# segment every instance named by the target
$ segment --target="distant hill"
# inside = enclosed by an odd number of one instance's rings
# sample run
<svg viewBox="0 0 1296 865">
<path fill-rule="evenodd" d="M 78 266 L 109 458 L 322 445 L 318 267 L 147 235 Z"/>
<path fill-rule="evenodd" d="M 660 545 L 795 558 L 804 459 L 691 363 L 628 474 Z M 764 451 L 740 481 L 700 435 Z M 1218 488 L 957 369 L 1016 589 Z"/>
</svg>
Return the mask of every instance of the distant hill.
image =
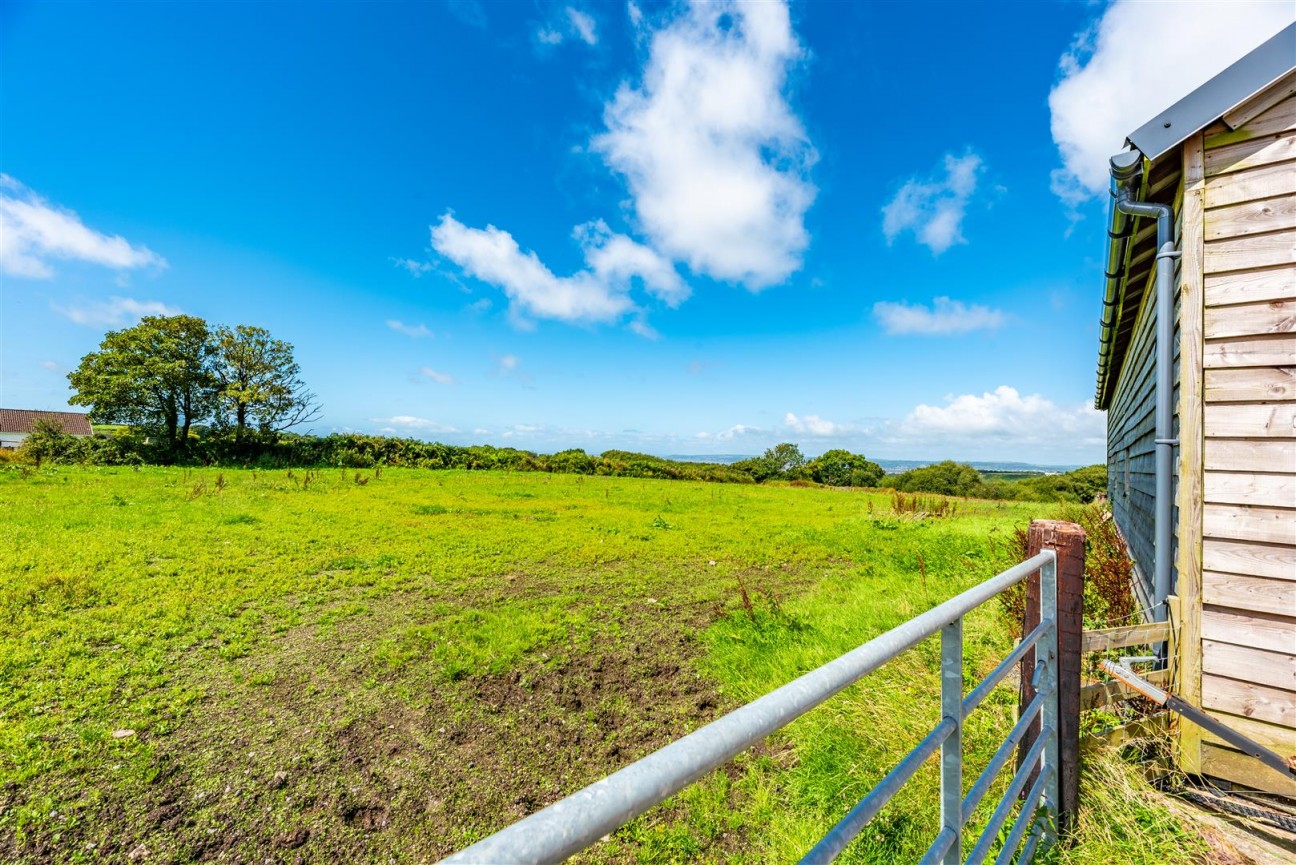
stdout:
<svg viewBox="0 0 1296 865">
<path fill-rule="evenodd" d="M 969 461 L 956 460 L 967 464 L 981 472 L 1001 472 L 1017 474 L 1060 474 L 1083 467 L 1079 465 L 1051 465 L 1033 464 L 1021 462 Z M 752 454 L 675 455 L 662 455 L 664 459 L 683 462 L 730 464 L 757 456 Z M 870 459 L 880 465 L 889 474 L 898 474 L 905 471 L 938 463 L 939 459 L 902 460 Z"/>
</svg>

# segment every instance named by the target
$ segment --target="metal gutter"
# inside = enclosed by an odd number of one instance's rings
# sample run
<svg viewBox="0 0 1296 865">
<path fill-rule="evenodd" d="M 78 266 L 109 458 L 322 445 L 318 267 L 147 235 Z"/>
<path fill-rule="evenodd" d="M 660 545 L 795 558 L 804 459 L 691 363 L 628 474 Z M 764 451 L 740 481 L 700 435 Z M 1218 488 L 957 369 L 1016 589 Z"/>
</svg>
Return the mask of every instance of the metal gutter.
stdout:
<svg viewBox="0 0 1296 865">
<path fill-rule="evenodd" d="M 1123 301 L 1125 264 L 1134 220 L 1117 206 L 1117 175 L 1123 178 L 1136 177 L 1141 172 L 1142 155 L 1136 149 L 1111 157 L 1112 182 L 1110 191 L 1112 198 L 1108 229 L 1108 243 L 1102 316 L 1100 324 L 1099 349 L 1095 407 L 1103 411 L 1107 408 L 1111 394 L 1107 392 L 1107 379 Z"/>
</svg>

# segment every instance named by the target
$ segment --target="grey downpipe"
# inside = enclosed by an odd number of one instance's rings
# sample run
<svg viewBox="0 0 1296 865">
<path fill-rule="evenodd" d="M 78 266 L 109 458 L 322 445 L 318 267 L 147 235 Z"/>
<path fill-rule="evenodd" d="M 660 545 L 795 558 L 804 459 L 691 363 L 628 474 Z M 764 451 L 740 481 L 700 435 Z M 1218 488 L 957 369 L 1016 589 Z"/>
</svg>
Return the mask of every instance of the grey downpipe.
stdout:
<svg viewBox="0 0 1296 865">
<path fill-rule="evenodd" d="M 1157 331 L 1156 336 L 1154 562 L 1153 621 L 1167 621 L 1167 599 L 1171 590 L 1173 448 L 1177 443 L 1173 436 L 1173 336 L 1174 260 L 1180 256 L 1174 247 L 1173 228 L 1173 210 L 1169 205 L 1136 201 L 1132 199 L 1141 172 L 1142 156 L 1135 150 L 1112 157 L 1110 168 L 1115 211 L 1131 216 L 1157 219 L 1156 292 Z"/>
</svg>

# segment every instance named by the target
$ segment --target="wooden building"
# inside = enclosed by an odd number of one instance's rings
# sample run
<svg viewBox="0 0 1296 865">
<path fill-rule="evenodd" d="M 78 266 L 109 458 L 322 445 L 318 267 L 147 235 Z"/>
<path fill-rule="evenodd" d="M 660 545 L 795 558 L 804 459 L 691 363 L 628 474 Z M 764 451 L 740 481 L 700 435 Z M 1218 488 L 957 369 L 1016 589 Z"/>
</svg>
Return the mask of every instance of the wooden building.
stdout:
<svg viewBox="0 0 1296 865">
<path fill-rule="evenodd" d="M 1175 249 L 1173 356 L 1173 570 L 1168 608 L 1177 650 L 1174 690 L 1221 721 L 1285 756 L 1296 755 L 1296 25 L 1291 26 L 1129 136 L 1142 170 L 1134 198 L 1172 206 Z M 1109 500 L 1136 563 L 1138 594 L 1146 610 L 1157 606 L 1153 579 L 1156 432 L 1154 427 L 1157 245 L 1155 219 L 1133 218 L 1125 236 L 1111 239 L 1096 405 L 1108 412 Z M 1248 786 L 1296 795 L 1295 785 L 1189 724 L 1180 724 L 1181 768 Z"/>
</svg>

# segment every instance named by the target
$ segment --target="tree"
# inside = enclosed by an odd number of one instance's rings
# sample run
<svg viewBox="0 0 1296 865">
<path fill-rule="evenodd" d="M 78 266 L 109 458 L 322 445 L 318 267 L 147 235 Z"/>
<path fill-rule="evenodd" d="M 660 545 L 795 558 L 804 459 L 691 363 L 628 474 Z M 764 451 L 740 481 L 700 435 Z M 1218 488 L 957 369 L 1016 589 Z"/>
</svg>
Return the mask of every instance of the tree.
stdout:
<svg viewBox="0 0 1296 865">
<path fill-rule="evenodd" d="M 862 455 L 855 454 L 843 449 L 832 449 L 806 464 L 806 468 L 812 479 L 819 483 L 832 486 L 851 486 L 870 487 L 875 486 L 881 481 L 885 474 L 884 470 L 876 463 L 869 461 Z"/>
<path fill-rule="evenodd" d="M 797 445 L 790 443 L 780 443 L 774 447 L 766 450 L 762 456 L 740 461 L 733 464 L 734 468 L 747 472 L 758 482 L 778 477 L 783 477 L 805 465 L 805 459 Z"/>
<path fill-rule="evenodd" d="M 192 426 L 210 417 L 217 402 L 218 384 L 214 369 L 214 346 L 205 320 L 187 315 L 145 317 L 134 327 L 107 333 L 97 351 L 86 355 L 68 377 L 75 394 L 70 403 L 90 406 L 92 418 L 99 422 L 132 424 L 158 436 L 171 453 L 183 447 Z"/>
<path fill-rule="evenodd" d="M 219 383 L 220 420 L 233 426 L 236 437 L 242 437 L 251 425 L 264 433 L 277 432 L 318 419 L 320 410 L 316 397 L 299 378 L 300 368 L 293 358 L 293 345 L 272 338 L 267 330 L 259 327 L 240 325 L 232 329 L 223 325 L 215 332 L 215 370 Z"/>
<path fill-rule="evenodd" d="M 909 470 L 896 477 L 894 486 L 898 490 L 908 492 L 926 492 L 960 496 L 977 496 L 981 494 L 983 486 L 981 475 L 972 466 L 951 461 L 944 461 L 937 464 Z"/>
</svg>

